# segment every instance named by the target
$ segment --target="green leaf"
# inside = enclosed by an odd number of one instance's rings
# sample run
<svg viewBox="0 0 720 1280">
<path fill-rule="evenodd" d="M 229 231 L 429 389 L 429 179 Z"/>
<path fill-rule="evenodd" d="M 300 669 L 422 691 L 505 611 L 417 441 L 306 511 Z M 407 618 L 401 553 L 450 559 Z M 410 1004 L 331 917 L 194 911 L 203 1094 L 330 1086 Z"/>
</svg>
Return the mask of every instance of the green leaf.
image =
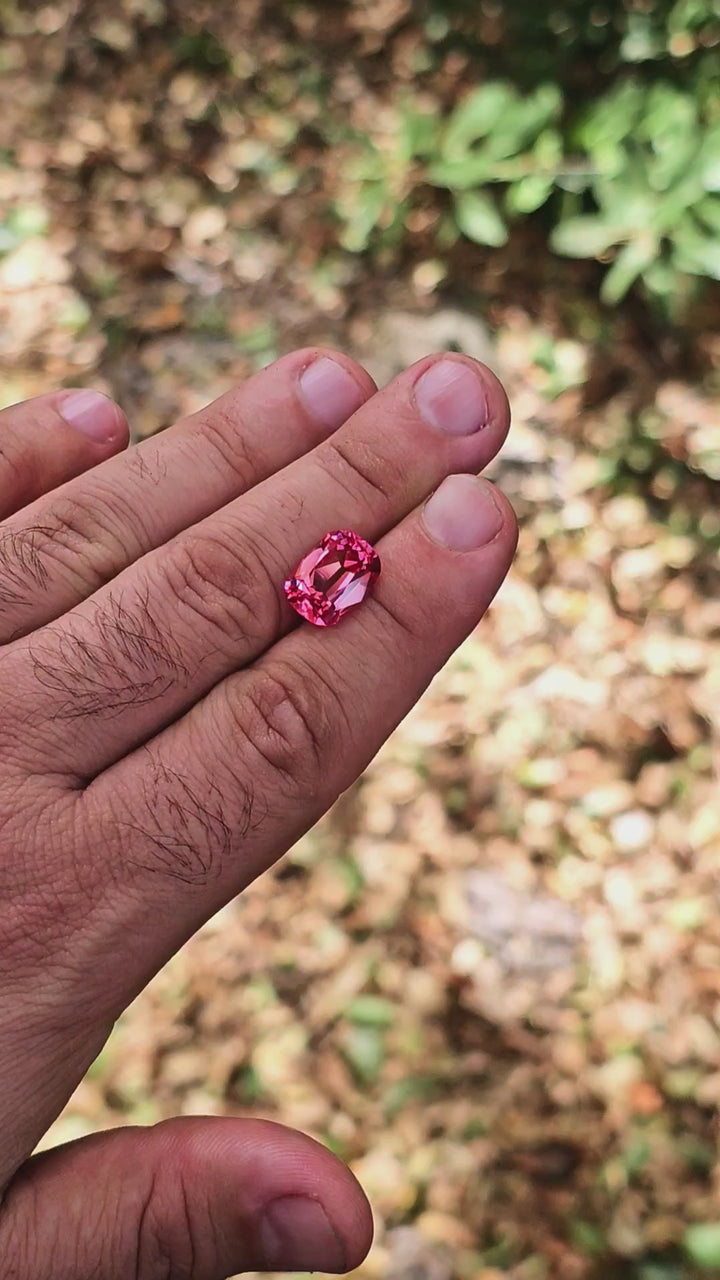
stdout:
<svg viewBox="0 0 720 1280">
<path fill-rule="evenodd" d="M 260 1077 L 252 1065 L 245 1065 L 238 1071 L 235 1081 L 235 1087 L 243 1099 L 251 1103 L 257 1103 L 263 1096 L 264 1088 Z"/>
<path fill-rule="evenodd" d="M 643 277 L 643 286 L 651 294 L 655 295 L 657 301 L 666 306 L 670 305 L 674 306 L 678 299 L 678 273 L 670 261 L 666 258 L 659 258 L 645 270 Z"/>
<path fill-rule="evenodd" d="M 645 1168 L 651 1158 L 652 1153 L 648 1142 L 643 1138 L 632 1141 L 622 1154 L 621 1158 L 629 1177 L 635 1176 Z"/>
<path fill-rule="evenodd" d="M 384 1094 L 382 1099 L 385 1112 L 391 1118 L 405 1106 L 417 1102 L 427 1102 L 438 1092 L 439 1082 L 435 1077 L 418 1077 L 408 1076 L 390 1084 Z"/>
<path fill-rule="evenodd" d="M 711 230 L 720 235 L 720 199 L 709 196 L 699 202 L 695 208 L 695 212 L 698 218 Z"/>
<path fill-rule="evenodd" d="M 662 52 L 662 45 L 659 38 L 659 33 L 655 28 L 649 15 L 632 13 L 628 15 L 626 34 L 621 44 L 620 53 L 623 60 L 627 62 L 641 62 L 658 57 Z"/>
<path fill-rule="evenodd" d="M 601 1255 L 606 1247 L 606 1242 L 602 1230 L 595 1224 L 580 1219 L 570 1220 L 570 1232 L 572 1240 L 582 1252 L 591 1257 L 596 1257 Z"/>
<path fill-rule="evenodd" d="M 507 230 L 495 203 L 490 197 L 479 192 L 468 192 L 457 197 L 455 203 L 455 216 L 459 228 L 467 237 L 477 243 L 494 247 L 506 244 L 508 237 Z"/>
<path fill-rule="evenodd" d="M 582 148 L 594 156 L 601 156 L 633 134 L 644 104 L 644 91 L 640 84 L 632 80 L 628 80 L 594 103 L 589 109 L 578 131 L 578 140 Z"/>
<path fill-rule="evenodd" d="M 476 141 L 487 136 L 511 102 L 517 98 L 515 91 L 508 85 L 503 82 L 489 82 L 466 96 L 455 109 L 447 124 L 442 144 L 442 158 L 455 158 L 458 152 L 465 151 Z"/>
<path fill-rule="evenodd" d="M 557 128 L 549 127 L 543 130 L 536 139 L 532 152 L 532 159 L 537 168 L 544 171 L 546 176 L 550 176 L 550 172 L 561 166 L 563 159 L 563 138 Z"/>
<path fill-rule="evenodd" d="M 656 235 L 673 235 L 675 229 L 685 218 L 686 212 L 698 204 L 703 195 L 702 189 L 695 173 L 690 173 L 683 178 L 669 191 L 663 196 L 654 213 L 651 224 Z"/>
<path fill-rule="evenodd" d="M 657 256 L 659 247 L 657 241 L 648 236 L 631 241 L 620 250 L 612 266 L 605 277 L 601 290 L 601 297 L 606 303 L 615 304 L 623 298 L 637 278 L 653 263 Z"/>
<path fill-rule="evenodd" d="M 380 181 L 385 180 L 387 169 L 386 157 L 374 145 L 369 145 L 348 160 L 343 169 L 343 176 L 350 182 Z"/>
<path fill-rule="evenodd" d="M 506 207 L 511 214 L 519 215 L 528 214 L 535 211 L 543 205 L 551 194 L 554 185 L 553 179 L 538 175 L 528 175 L 509 187 L 506 198 Z"/>
<path fill-rule="evenodd" d="M 685 136 L 680 132 L 665 139 L 656 139 L 654 147 L 655 154 L 648 167 L 648 176 L 653 189 L 661 191 L 666 190 L 684 177 L 692 175 L 699 189 L 702 189 L 702 177 L 698 159 L 701 153 L 698 135 Z"/>
<path fill-rule="evenodd" d="M 567 219 L 555 228 L 550 239 L 551 248 L 560 255 L 574 257 L 594 257 L 604 252 L 619 239 L 621 234 L 619 228 L 609 224 L 599 217 L 581 215 Z"/>
<path fill-rule="evenodd" d="M 487 149 L 490 155 L 499 160 L 518 155 L 525 147 L 534 142 L 550 121 L 559 114 L 562 102 L 560 91 L 555 84 L 541 85 L 532 96 L 524 99 L 518 98 L 505 110 L 487 139 Z"/>
<path fill-rule="evenodd" d="M 0 223 L 0 253 L 9 252 L 26 239 L 44 235 L 48 228 L 48 215 L 43 206 L 29 204 L 12 209 L 5 220 Z"/>
<path fill-rule="evenodd" d="M 647 89 L 642 122 L 637 135 L 648 140 L 656 147 L 663 140 L 684 142 L 695 134 L 698 126 L 698 106 L 694 97 L 677 89 L 672 84 L 660 82 Z"/>
<path fill-rule="evenodd" d="M 684 1238 L 684 1248 L 693 1262 L 702 1269 L 713 1270 L 720 1267 L 720 1223 L 697 1223 L 687 1227 Z"/>
<path fill-rule="evenodd" d="M 359 1078 L 366 1083 L 371 1083 L 378 1075 L 384 1062 L 385 1052 L 383 1036 L 377 1027 L 355 1025 L 348 1027 L 344 1042 L 345 1055 Z"/>
<path fill-rule="evenodd" d="M 678 270 L 697 275 L 708 276 L 714 279 L 720 279 L 720 239 L 705 235 L 692 219 L 688 218 L 675 230 L 674 236 L 673 261 Z"/>
<path fill-rule="evenodd" d="M 378 226 L 381 216 L 385 210 L 388 194 L 384 183 L 367 183 L 362 185 L 356 197 L 355 207 L 348 213 L 347 206 L 340 210 L 345 222 L 345 226 L 341 239 L 342 246 L 352 252 L 361 252 L 367 248 Z"/>
<path fill-rule="evenodd" d="M 386 1027 L 394 1023 L 397 1013 L 397 1006 L 392 1002 L 382 997 L 367 994 L 359 996 L 352 1001 L 345 1011 L 345 1016 L 352 1022 L 363 1025 L 379 1027 Z"/>
<path fill-rule="evenodd" d="M 704 189 L 709 192 L 720 192 L 720 126 L 716 126 L 709 130 L 704 139 L 701 154 L 701 179 Z"/>
<path fill-rule="evenodd" d="M 624 167 L 610 179 L 599 178 L 593 184 L 594 195 L 604 214 L 606 221 L 630 232 L 645 230 L 663 202 L 663 195 L 652 190 L 645 151 L 627 152 Z M 618 239 L 624 238 L 619 234 Z"/>
<path fill-rule="evenodd" d="M 681 34 L 702 28 L 717 17 L 717 0 L 677 0 L 668 19 L 668 33 L 673 34 Z"/>
<path fill-rule="evenodd" d="M 449 160 L 445 161 L 441 160 L 430 166 L 426 178 L 431 184 L 457 191 L 471 190 L 489 181 L 493 181 L 497 163 L 483 150 L 473 153 L 468 152 L 462 159 Z"/>
<path fill-rule="evenodd" d="M 546 126 L 560 113 L 562 99 L 558 87 L 552 84 L 542 85 L 531 95 L 524 99 L 515 91 L 500 83 L 487 85 L 464 101 L 447 124 L 440 150 L 440 159 L 430 166 L 428 177 L 433 184 L 456 190 L 469 190 L 487 181 L 504 180 L 503 172 L 498 172 L 499 162 L 520 154 L 529 143 L 535 142 L 542 152 L 532 157 L 534 168 L 547 162 L 556 163 L 562 149 L 559 134 Z"/>
<path fill-rule="evenodd" d="M 402 113 L 398 150 L 402 158 L 407 162 L 419 157 L 435 154 L 438 146 L 438 119 L 436 114 L 429 112 L 421 112 L 409 106 Z"/>
<path fill-rule="evenodd" d="M 217 38 L 204 28 L 196 32 L 183 33 L 175 40 L 174 55 L 177 64 L 188 63 L 202 70 L 222 68 L 227 68 L 230 64 L 230 55 Z"/>
<path fill-rule="evenodd" d="M 261 322 L 235 338 L 235 344 L 240 351 L 249 354 L 258 354 L 274 347 L 277 342 L 277 334 L 274 325 L 270 322 Z"/>
</svg>

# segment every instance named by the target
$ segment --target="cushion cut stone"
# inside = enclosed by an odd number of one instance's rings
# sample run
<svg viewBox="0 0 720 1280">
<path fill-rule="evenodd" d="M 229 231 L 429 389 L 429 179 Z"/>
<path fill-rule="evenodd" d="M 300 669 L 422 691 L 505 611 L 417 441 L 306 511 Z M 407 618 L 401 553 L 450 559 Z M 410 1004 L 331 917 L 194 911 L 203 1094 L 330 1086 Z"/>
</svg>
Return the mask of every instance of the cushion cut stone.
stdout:
<svg viewBox="0 0 720 1280">
<path fill-rule="evenodd" d="M 339 530 L 327 534 L 320 543 L 303 557 L 293 575 L 284 584 L 285 594 L 290 604 L 299 615 L 316 626 L 327 627 L 335 626 L 348 610 L 360 604 L 379 575 L 381 567 L 379 555 L 371 545 L 351 530 Z"/>
</svg>

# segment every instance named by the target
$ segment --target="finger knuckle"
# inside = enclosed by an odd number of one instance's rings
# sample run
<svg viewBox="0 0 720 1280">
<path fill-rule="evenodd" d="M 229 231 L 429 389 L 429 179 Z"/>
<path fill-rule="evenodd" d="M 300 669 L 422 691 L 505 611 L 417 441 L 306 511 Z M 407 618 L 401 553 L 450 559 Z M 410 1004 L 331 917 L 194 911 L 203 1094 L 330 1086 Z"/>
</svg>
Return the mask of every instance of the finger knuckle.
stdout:
<svg viewBox="0 0 720 1280">
<path fill-rule="evenodd" d="M 191 1280 L 196 1274 L 195 1230 L 187 1196 L 181 1183 L 181 1195 L 169 1194 L 169 1189 L 154 1172 L 138 1205 L 137 1245 L 133 1280 Z"/>
<path fill-rule="evenodd" d="M 393 600 L 389 595 L 381 596 L 377 593 L 372 600 L 373 610 L 382 628 L 382 636 L 392 635 L 396 652 L 402 653 L 407 663 L 412 663 L 417 647 L 427 639 L 429 629 L 427 612 L 422 603 L 412 598 L 400 602 Z"/>
<path fill-rule="evenodd" d="M 0 561 L 3 570 L 0 597 L 3 603 L 21 607 L 31 607 L 38 591 L 47 589 L 54 571 L 67 572 L 68 565 L 81 566 L 84 579 L 97 586 L 97 571 L 94 566 L 98 558 L 98 549 L 104 545 L 104 539 L 96 523 L 78 503 L 67 501 L 60 504 L 42 519 L 32 524 L 8 525 L 0 535 Z"/>
<path fill-rule="evenodd" d="M 79 496 L 55 498 L 50 509 L 32 524 L 8 526 L 0 538 L 0 557 L 15 603 L 32 604 L 38 589 L 45 589 L 53 578 L 57 590 L 57 571 L 83 593 L 90 593 L 111 580 L 120 562 L 134 555 L 127 534 L 119 535 L 113 528 L 113 504 L 109 495 L 100 502 L 96 493 L 83 498 Z M 125 505 L 121 518 L 123 527 L 132 525 Z"/>
<path fill-rule="evenodd" d="M 228 814 L 227 794 L 215 782 L 207 780 L 203 786 L 193 775 L 192 768 L 170 767 L 158 760 L 149 751 L 138 794 L 121 798 L 115 822 L 126 838 L 127 852 L 120 875 L 130 866 L 137 872 L 149 872 L 175 884 L 179 882 L 192 887 L 204 887 L 220 878 L 234 844 L 242 839 L 253 820 L 253 795 L 240 778 L 235 779 L 233 787 L 233 817 Z"/>
<path fill-rule="evenodd" d="M 194 458 L 197 445 L 197 437 L 201 436 L 204 455 L 216 466 L 225 485 L 229 476 L 233 478 L 236 490 L 243 492 L 257 481 L 259 462 L 249 442 L 249 432 L 243 416 L 241 401 L 242 391 L 232 390 L 191 421 L 188 437 L 190 451 Z"/>
<path fill-rule="evenodd" d="M 300 679 L 288 668 L 277 666 L 253 674 L 236 697 L 230 694 L 232 715 L 239 732 L 269 769 L 273 785 L 290 798 L 305 797 L 316 792 L 323 775 L 323 764 L 327 761 L 332 737 L 331 720 L 322 698 L 316 698 L 307 680 Z"/>
<path fill-rule="evenodd" d="M 112 592 L 94 610 L 91 624 L 84 618 L 52 624 L 39 633 L 40 639 L 32 638 L 27 650 L 35 683 L 50 691 L 53 696 L 53 715 L 59 719 L 76 719 L 115 714 L 130 708 L 136 709 L 163 696 L 175 681 L 187 683 L 190 674 L 181 649 L 162 617 L 149 590 L 128 593 Z"/>
<path fill-rule="evenodd" d="M 346 439 L 338 435 L 327 441 L 320 455 L 334 478 L 351 492 L 356 500 L 360 493 L 376 508 L 379 497 L 385 504 L 395 503 L 407 484 L 407 468 L 391 457 L 378 453 L 367 441 Z"/>
<path fill-rule="evenodd" d="M 164 582 L 176 603 L 225 647 L 229 644 L 235 654 L 240 639 L 252 646 L 279 627 L 280 613 L 279 595 L 259 554 L 248 541 L 218 529 L 213 532 L 191 533 L 184 537 L 163 567 Z"/>
<path fill-rule="evenodd" d="M 56 499 L 43 524 L 47 540 L 45 551 L 61 555 L 69 553 L 74 558 L 79 556 L 84 558 L 91 547 L 103 546 L 108 540 L 108 531 L 105 508 L 93 500 L 86 501 L 78 495 Z"/>
<path fill-rule="evenodd" d="M 38 591 L 44 591 L 49 581 L 49 567 L 41 551 L 41 546 L 46 537 L 45 530 L 38 526 L 14 528 L 10 526 L 0 532 L 0 604 L 13 610 L 13 622 L 15 622 L 17 610 L 27 608 Z M 3 640 L 10 638 L 5 626 L 3 628 Z"/>
<path fill-rule="evenodd" d="M 40 476 L 40 459 L 36 452 L 23 447 L 23 443 L 29 435 L 42 431 L 44 424 L 42 416 L 31 412 L 23 425 L 23 431 L 17 435 L 10 433 L 6 435 L 0 448 L 0 484 L 9 491 L 23 497 L 27 492 L 37 487 Z"/>
</svg>

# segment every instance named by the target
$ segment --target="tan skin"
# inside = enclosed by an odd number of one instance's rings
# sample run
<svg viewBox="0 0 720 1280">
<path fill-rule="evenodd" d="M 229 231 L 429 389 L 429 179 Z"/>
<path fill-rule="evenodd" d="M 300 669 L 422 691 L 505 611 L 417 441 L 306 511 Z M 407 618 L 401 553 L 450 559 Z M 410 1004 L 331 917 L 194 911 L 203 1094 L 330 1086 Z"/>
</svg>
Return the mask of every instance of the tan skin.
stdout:
<svg viewBox="0 0 720 1280">
<path fill-rule="evenodd" d="M 247 1269 L 343 1270 L 358 1266 L 371 1243 L 371 1213 L 360 1186 L 337 1159 L 307 1137 L 262 1121 L 198 1117 L 95 1135 L 32 1158 L 31 1153 L 104 1044 L 117 1016 L 201 924 L 279 858 L 353 781 L 489 605 L 511 562 L 517 534 L 507 500 L 474 477 L 499 450 L 509 425 L 507 398 L 491 372 L 463 356 L 428 356 L 378 393 L 367 374 L 344 355 L 310 349 L 290 354 L 200 412 L 128 451 L 125 416 L 111 402 L 59 392 L 14 406 L 0 415 L 0 828 L 0 1190 L 0 1270 L 3 1280 L 219 1280 Z M 326 530 L 351 527 L 378 546 L 384 567 L 375 594 L 330 632 L 299 623 L 283 598 L 282 581 Z"/>
</svg>

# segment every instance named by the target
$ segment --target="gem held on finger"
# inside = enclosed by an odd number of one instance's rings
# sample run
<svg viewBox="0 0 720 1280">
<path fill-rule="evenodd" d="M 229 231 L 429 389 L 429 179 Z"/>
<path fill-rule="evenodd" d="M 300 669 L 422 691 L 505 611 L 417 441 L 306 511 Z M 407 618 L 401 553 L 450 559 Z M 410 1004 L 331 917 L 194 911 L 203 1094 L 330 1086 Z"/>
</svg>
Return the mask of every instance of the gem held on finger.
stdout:
<svg viewBox="0 0 720 1280">
<path fill-rule="evenodd" d="M 303 557 L 292 576 L 284 584 L 285 594 L 292 608 L 303 618 L 317 627 L 334 627 L 348 611 L 361 603 L 379 576 L 381 565 L 379 555 L 371 545 L 351 530 L 338 530 L 329 533 Z"/>
</svg>

